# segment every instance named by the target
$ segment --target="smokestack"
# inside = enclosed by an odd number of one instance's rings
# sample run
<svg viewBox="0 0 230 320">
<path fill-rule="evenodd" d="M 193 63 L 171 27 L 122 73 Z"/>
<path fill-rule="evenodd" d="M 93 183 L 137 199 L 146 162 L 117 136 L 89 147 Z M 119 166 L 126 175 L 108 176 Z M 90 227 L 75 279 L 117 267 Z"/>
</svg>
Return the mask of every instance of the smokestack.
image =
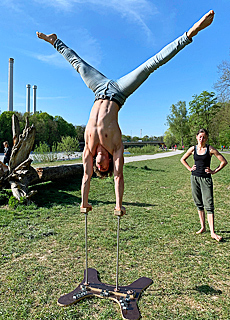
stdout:
<svg viewBox="0 0 230 320">
<path fill-rule="evenodd" d="M 26 85 L 27 90 L 26 103 L 26 112 L 30 113 L 30 91 L 31 85 L 29 84 Z"/>
<path fill-rule="evenodd" d="M 36 112 L 36 91 L 37 87 L 35 84 L 33 87 L 33 114 L 37 113 Z"/>
<path fill-rule="evenodd" d="M 9 68 L 8 85 L 8 111 L 13 111 L 13 68 L 14 60 L 13 58 L 9 58 Z"/>
</svg>

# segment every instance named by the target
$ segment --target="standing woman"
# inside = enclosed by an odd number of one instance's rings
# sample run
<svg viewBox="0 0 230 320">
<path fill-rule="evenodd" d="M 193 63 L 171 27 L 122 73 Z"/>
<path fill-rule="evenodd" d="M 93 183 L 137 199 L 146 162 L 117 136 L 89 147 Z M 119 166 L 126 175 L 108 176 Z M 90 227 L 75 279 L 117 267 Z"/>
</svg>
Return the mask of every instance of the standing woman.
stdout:
<svg viewBox="0 0 230 320">
<path fill-rule="evenodd" d="M 196 136 L 197 142 L 198 144 L 189 148 L 187 152 L 185 153 L 181 159 L 181 163 L 192 173 L 191 178 L 192 195 L 196 206 L 197 206 L 199 216 L 201 225 L 201 229 L 196 233 L 198 234 L 202 233 L 206 231 L 205 224 L 205 215 L 204 208 L 206 209 L 211 236 L 214 240 L 221 241 L 224 239 L 215 233 L 214 228 L 214 212 L 213 189 L 213 184 L 211 175 L 215 174 L 227 165 L 226 159 L 214 148 L 206 143 L 208 139 L 208 132 L 204 129 L 200 129 Z M 220 162 L 219 166 L 214 170 L 210 170 L 210 164 L 212 155 L 215 155 Z M 188 164 L 186 160 L 193 154 L 195 163 L 191 168 Z"/>
</svg>

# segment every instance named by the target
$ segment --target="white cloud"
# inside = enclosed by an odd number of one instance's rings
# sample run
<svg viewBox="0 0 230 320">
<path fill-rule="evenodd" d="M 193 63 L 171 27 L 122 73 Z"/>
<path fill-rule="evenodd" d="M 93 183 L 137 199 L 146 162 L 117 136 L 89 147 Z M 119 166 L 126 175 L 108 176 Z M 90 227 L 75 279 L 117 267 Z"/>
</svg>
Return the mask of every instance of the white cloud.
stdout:
<svg viewBox="0 0 230 320">
<path fill-rule="evenodd" d="M 43 0 L 34 0 L 34 1 L 43 5 L 55 7 L 58 10 L 68 11 L 68 12 L 72 10 L 75 5 L 83 6 L 87 6 L 87 10 L 92 10 L 97 11 L 98 14 L 103 14 L 106 7 L 112 13 L 117 12 L 122 17 L 129 20 L 132 23 L 136 23 L 141 26 L 145 33 L 149 36 L 151 36 L 151 31 L 147 25 L 146 21 L 148 17 L 152 16 L 158 13 L 157 7 L 149 0 L 112 0 L 108 1 L 102 0 L 49 0 L 51 1 Z"/>
</svg>

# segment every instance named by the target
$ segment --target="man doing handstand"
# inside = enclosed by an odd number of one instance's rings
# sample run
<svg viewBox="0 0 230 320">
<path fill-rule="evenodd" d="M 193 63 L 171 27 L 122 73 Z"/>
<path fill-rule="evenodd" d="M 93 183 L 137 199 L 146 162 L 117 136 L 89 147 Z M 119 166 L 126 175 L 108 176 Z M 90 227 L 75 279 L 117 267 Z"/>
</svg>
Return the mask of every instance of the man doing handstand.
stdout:
<svg viewBox="0 0 230 320">
<path fill-rule="evenodd" d="M 82 199 L 81 208 L 92 208 L 88 202 L 88 198 L 90 187 L 90 180 L 93 173 L 93 168 L 102 176 L 108 176 L 114 173 L 116 204 L 115 209 L 121 211 L 126 210 L 122 206 L 122 201 L 124 189 L 123 166 L 124 162 L 123 153 L 122 135 L 118 123 L 118 112 L 125 101 L 148 77 L 152 72 L 175 56 L 176 54 L 188 44 L 192 42 L 192 38 L 200 31 L 208 26 L 212 23 L 215 11 L 211 10 L 206 14 L 186 33 L 165 47 L 158 53 L 130 73 L 115 81 L 107 78 L 79 57 L 74 51 L 69 48 L 54 34 L 47 35 L 37 32 L 37 36 L 53 45 L 56 50 L 62 54 L 81 76 L 86 85 L 95 93 L 95 99 L 85 131 L 85 145 L 83 153 L 83 162 L 84 172 L 81 189 L 82 195 Z"/>
</svg>

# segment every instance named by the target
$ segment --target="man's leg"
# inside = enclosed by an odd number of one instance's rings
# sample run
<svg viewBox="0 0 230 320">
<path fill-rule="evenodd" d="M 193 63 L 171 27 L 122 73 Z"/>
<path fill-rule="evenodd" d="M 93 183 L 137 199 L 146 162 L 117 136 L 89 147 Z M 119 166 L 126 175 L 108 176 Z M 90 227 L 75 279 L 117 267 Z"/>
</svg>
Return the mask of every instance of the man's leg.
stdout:
<svg viewBox="0 0 230 320">
<path fill-rule="evenodd" d="M 194 25 L 189 31 L 182 36 L 178 38 L 164 48 L 157 54 L 148 60 L 136 69 L 130 73 L 116 81 L 120 91 L 126 96 L 126 98 L 134 92 L 149 76 L 153 72 L 158 68 L 169 61 L 171 59 L 181 50 L 188 44 L 191 43 L 192 39 L 197 33 L 205 28 L 211 24 L 213 20 L 214 16 L 214 11 L 212 10 L 206 14 L 196 23 Z"/>
<path fill-rule="evenodd" d="M 76 52 L 69 48 L 59 39 L 58 39 L 56 34 L 45 35 L 45 34 L 37 32 L 37 36 L 53 45 L 56 50 L 63 55 L 66 60 L 70 63 L 81 76 L 86 85 L 94 92 L 102 85 L 103 85 L 109 81 L 106 77 L 97 70 L 88 64 L 82 59 L 78 56 Z"/>
</svg>

